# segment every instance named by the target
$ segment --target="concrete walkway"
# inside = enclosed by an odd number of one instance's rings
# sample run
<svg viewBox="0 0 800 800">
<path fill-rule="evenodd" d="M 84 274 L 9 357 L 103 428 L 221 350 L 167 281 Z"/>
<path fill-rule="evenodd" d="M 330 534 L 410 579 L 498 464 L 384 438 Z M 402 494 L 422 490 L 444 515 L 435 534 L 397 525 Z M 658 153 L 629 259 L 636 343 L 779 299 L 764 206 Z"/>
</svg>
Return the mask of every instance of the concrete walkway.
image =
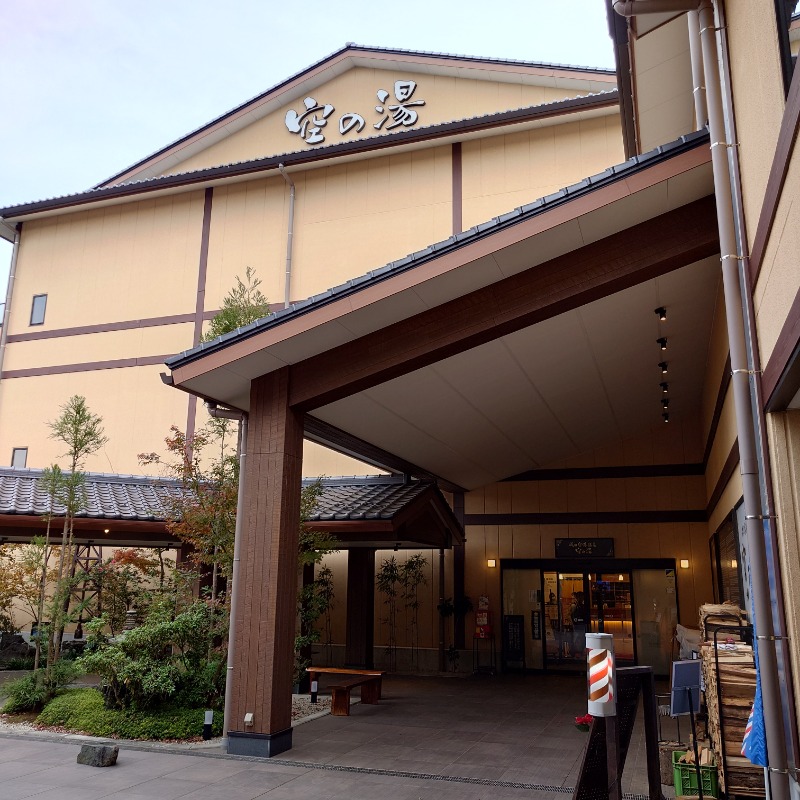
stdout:
<svg viewBox="0 0 800 800">
<path fill-rule="evenodd" d="M 191 800 L 288 800 L 292 798 L 359 800 L 434 800 L 516 800 L 570 796 L 587 736 L 573 727 L 573 717 L 585 712 L 585 679 L 577 676 L 500 676 L 468 678 L 390 678 L 385 681 L 382 702 L 377 706 L 353 705 L 350 718 L 326 716 L 295 727 L 293 749 L 270 761 L 225 756 L 217 745 L 200 750 L 139 743 L 120 743 L 119 762 L 114 768 L 100 769 L 76 765 L 77 737 L 0 736 L 0 796 L 5 800 L 102 800 L 171 800 L 176 797 Z M 624 775 L 623 790 L 632 796 L 647 797 L 647 788 L 642 727 L 637 725 Z"/>
</svg>

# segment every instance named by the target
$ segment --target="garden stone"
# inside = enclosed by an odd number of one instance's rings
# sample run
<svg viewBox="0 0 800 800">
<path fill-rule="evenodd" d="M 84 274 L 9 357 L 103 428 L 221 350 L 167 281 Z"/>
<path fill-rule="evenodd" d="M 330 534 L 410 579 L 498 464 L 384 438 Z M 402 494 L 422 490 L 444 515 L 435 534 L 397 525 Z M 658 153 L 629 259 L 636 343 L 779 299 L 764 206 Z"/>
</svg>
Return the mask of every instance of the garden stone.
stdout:
<svg viewBox="0 0 800 800">
<path fill-rule="evenodd" d="M 119 750 L 119 746 L 89 745 L 83 745 L 77 757 L 77 763 L 80 764 L 98 767 L 106 767 L 116 765 Z"/>
</svg>

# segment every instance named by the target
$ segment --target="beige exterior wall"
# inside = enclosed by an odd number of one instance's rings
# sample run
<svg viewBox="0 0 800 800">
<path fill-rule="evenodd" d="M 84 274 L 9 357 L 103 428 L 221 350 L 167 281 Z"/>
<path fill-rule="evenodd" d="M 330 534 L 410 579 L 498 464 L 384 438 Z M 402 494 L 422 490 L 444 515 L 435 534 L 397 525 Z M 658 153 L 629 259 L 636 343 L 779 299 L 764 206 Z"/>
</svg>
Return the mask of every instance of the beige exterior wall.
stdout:
<svg viewBox="0 0 800 800">
<path fill-rule="evenodd" d="M 769 0 L 753 0 L 745 3 L 729 2 L 725 5 L 730 53 L 731 85 L 733 93 L 747 235 L 752 246 L 784 109 L 783 86 L 774 3 Z"/>
<path fill-rule="evenodd" d="M 724 369 L 729 352 L 725 306 L 722 286 L 720 284 L 715 306 L 711 334 L 708 345 L 705 374 L 701 400 L 702 431 L 703 441 L 706 441 L 710 432 Z"/>
<path fill-rule="evenodd" d="M 386 104 L 396 104 L 393 91 L 395 81 L 415 81 L 417 86 L 409 101 L 425 100 L 425 106 L 413 106 L 419 118 L 414 128 L 556 101 L 588 93 L 580 90 L 559 89 L 534 85 L 459 78 L 411 72 L 363 68 L 355 68 L 308 92 L 321 105 L 329 104 L 336 108 L 320 131 L 325 141 L 309 146 L 299 134 L 290 133 L 285 124 L 286 113 L 291 110 L 301 115 L 305 110 L 301 97 L 167 170 L 165 174 L 172 174 L 266 156 L 302 150 L 392 133 L 404 126 L 387 131 L 391 118 L 378 131 L 373 127 L 386 115 L 376 112 L 375 105 L 381 105 L 375 93 L 382 88 L 391 94 Z M 365 125 L 360 134 L 353 130 L 343 136 L 339 130 L 339 118 L 343 113 L 356 112 L 364 118 Z"/>
<path fill-rule="evenodd" d="M 462 146 L 463 192 L 462 221 L 466 229 L 539 198 L 591 175 L 597 174 L 609 166 L 624 161 L 619 116 L 615 113 L 577 122 L 557 124 L 518 133 L 464 142 Z"/>
<path fill-rule="evenodd" d="M 797 223 L 797 210 L 800 206 L 800 153 L 795 149 L 778 206 L 770 237 L 765 252 L 754 295 L 759 343 L 762 364 L 766 365 L 785 322 L 792 303 L 800 287 L 800 271 L 798 267 L 798 255 L 800 251 L 800 227 Z"/>
<path fill-rule="evenodd" d="M 19 252 L 9 333 L 13 334 L 160 316 L 193 311 L 195 306 L 203 208 L 203 193 L 195 191 L 172 196 L 25 222 Z M 48 294 L 45 325 L 29 327 L 32 296 L 36 294 Z"/>
<path fill-rule="evenodd" d="M 786 633 L 790 643 L 796 643 L 800 634 L 800 595 L 797 590 L 800 579 L 800 504 L 798 500 L 798 487 L 800 483 L 800 411 L 790 411 L 785 413 L 767 415 L 767 429 L 770 447 L 773 485 L 776 501 L 778 548 L 778 559 L 781 566 L 781 576 L 785 606 Z M 794 644 L 790 649 L 792 664 L 793 685 L 795 697 L 800 696 L 800 649 Z M 795 707 L 795 713 L 800 723 L 800 715 Z"/>
<path fill-rule="evenodd" d="M 688 30 L 686 16 L 681 16 L 633 41 L 632 67 L 636 104 L 636 122 L 639 140 L 639 151 L 645 152 L 694 130 L 695 126 Z"/>
<path fill-rule="evenodd" d="M 109 441 L 102 450 L 87 459 L 86 471 L 113 473 L 141 474 L 143 470 L 138 464 L 137 455 L 143 452 L 164 452 L 164 440 L 172 424 L 185 427 L 188 401 L 185 395 L 163 385 L 158 375 L 165 367 L 155 366 L 118 369 L 2 380 L 0 399 L 0 456 L 4 463 L 10 463 L 12 447 L 28 447 L 28 467 L 44 467 L 54 463 L 62 463 L 63 446 L 49 438 L 47 422 L 58 418 L 60 407 L 74 394 L 84 395 L 91 411 L 102 416 Z"/>
</svg>

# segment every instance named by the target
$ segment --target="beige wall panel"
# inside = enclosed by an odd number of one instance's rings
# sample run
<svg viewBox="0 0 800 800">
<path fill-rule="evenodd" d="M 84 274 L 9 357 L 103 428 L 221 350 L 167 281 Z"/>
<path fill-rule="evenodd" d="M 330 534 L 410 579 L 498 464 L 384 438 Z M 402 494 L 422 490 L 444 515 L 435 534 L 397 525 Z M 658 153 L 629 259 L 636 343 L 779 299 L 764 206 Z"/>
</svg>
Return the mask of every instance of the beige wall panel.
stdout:
<svg viewBox="0 0 800 800">
<path fill-rule="evenodd" d="M 800 635 L 800 593 L 796 590 L 800 582 L 800 505 L 798 494 L 800 483 L 800 412 L 790 411 L 783 414 L 767 414 L 767 425 L 770 447 L 773 484 L 778 520 L 777 528 L 779 559 L 782 566 L 782 577 L 787 632 L 790 642 L 797 642 Z M 800 694 L 800 649 L 796 646 L 790 648 L 795 697 Z"/>
<path fill-rule="evenodd" d="M 366 464 L 350 457 L 336 452 L 310 441 L 304 441 L 303 450 L 303 475 L 307 477 L 326 477 L 357 476 L 387 474 L 373 465 Z"/>
<path fill-rule="evenodd" d="M 233 287 L 237 276 L 244 279 L 246 268 L 251 266 L 262 283 L 261 290 L 270 302 L 277 303 L 283 302 L 288 212 L 288 188 L 282 178 L 278 177 L 215 188 L 213 198 L 205 297 L 205 310 L 219 309 L 223 299 Z M 298 182 L 297 194 L 302 194 L 302 183 Z"/>
<path fill-rule="evenodd" d="M 567 484 L 567 510 L 577 512 L 593 512 L 597 510 L 597 483 L 593 480 L 570 480 L 566 482 Z"/>
<path fill-rule="evenodd" d="M 626 480 L 626 508 L 630 511 L 640 511 L 656 509 L 658 504 L 658 498 L 657 486 L 658 478 L 644 477 L 642 478 L 630 478 Z"/>
<path fill-rule="evenodd" d="M 566 510 L 568 506 L 567 481 L 545 481 L 540 484 L 540 506 L 541 512 L 546 513 L 557 512 Z"/>
<path fill-rule="evenodd" d="M 598 480 L 597 484 L 597 510 L 603 512 L 624 510 L 627 505 L 627 499 L 626 480 L 623 478 L 613 478 L 609 479 Z"/>
<path fill-rule="evenodd" d="M 498 496 L 497 483 L 486 485 L 483 490 L 484 494 L 484 513 L 490 514 L 494 514 L 498 513 L 498 504 L 497 500 Z"/>
<path fill-rule="evenodd" d="M 694 585 L 695 605 L 695 613 L 699 613 L 699 608 L 701 604 L 713 602 L 713 590 L 711 574 L 711 564 L 707 525 L 703 523 L 691 523 L 690 527 L 691 533 L 691 554 L 689 558 L 691 568 L 689 572 Z"/>
<path fill-rule="evenodd" d="M 451 198 L 452 170 L 450 149 L 441 147 L 373 160 L 366 171 L 360 163 L 307 172 L 303 194 L 298 190 L 295 235 L 295 261 L 292 298 L 305 298 L 333 287 L 449 236 L 452 231 L 452 211 Z"/>
<path fill-rule="evenodd" d="M 720 282 L 715 305 L 711 334 L 707 351 L 705 375 L 701 400 L 701 409 L 703 440 L 707 439 L 710 429 L 726 362 L 729 350 L 725 306 L 722 286 Z"/>
<path fill-rule="evenodd" d="M 339 644 L 344 644 L 346 637 L 347 578 L 347 551 L 341 551 L 326 555 L 317 569 L 317 574 L 321 568 L 326 566 L 330 568 L 333 576 L 334 590 L 334 597 L 331 616 L 332 629 L 331 642 Z M 318 648 L 324 653 L 324 644 L 326 640 L 324 616 L 317 626 L 322 635 Z M 328 663 L 326 659 L 320 658 L 320 663 Z"/>
<path fill-rule="evenodd" d="M 743 493 L 741 475 L 738 465 L 721 495 L 716 507 L 711 511 L 707 526 L 707 536 L 713 534 L 730 514 L 731 510 L 743 499 Z"/>
<path fill-rule="evenodd" d="M 539 525 L 516 525 L 512 526 L 513 536 L 513 558 L 540 558 L 541 552 L 541 543 Z"/>
<path fill-rule="evenodd" d="M 203 208 L 203 192 L 189 192 L 184 194 L 26 222 L 20 245 L 14 300 L 9 327 L 10 334 L 192 312 L 195 306 Z M 48 294 L 45 324 L 31 328 L 29 324 L 32 295 Z"/>
<path fill-rule="evenodd" d="M 684 14 L 674 20 L 654 30 L 641 39 L 634 39 L 634 52 L 633 63 L 636 110 L 640 151 L 645 152 L 695 129 L 687 22 Z"/>
<path fill-rule="evenodd" d="M 63 446 L 50 439 L 47 422 L 56 419 L 63 404 L 75 393 L 84 396 L 91 411 L 101 416 L 109 440 L 103 449 L 89 458 L 85 467 L 87 471 L 114 473 L 141 474 L 142 470 L 137 461 L 138 453 L 154 451 L 164 455 L 164 440 L 173 424 L 185 429 L 188 399 L 185 394 L 165 386 L 158 377 L 164 366 L 150 366 L 4 380 L 0 386 L 0 459 L 7 464 L 14 446 L 29 446 L 28 467 L 42 468 L 54 463 L 66 464 L 61 457 Z"/>
<path fill-rule="evenodd" d="M 768 0 L 753 0 L 744 3 L 726 2 L 727 34 L 731 53 L 736 55 L 731 60 L 731 83 L 735 108 L 739 160 L 741 172 L 745 218 L 749 241 L 752 246 L 782 118 L 784 107 L 783 87 L 774 4 Z"/>
<path fill-rule="evenodd" d="M 515 481 L 510 483 L 512 494 L 512 513 L 534 513 L 539 512 L 540 506 L 539 495 L 540 491 L 538 482 L 526 481 Z"/>
<path fill-rule="evenodd" d="M 335 111 L 327 119 L 327 124 L 319 130 L 325 141 L 315 145 L 307 145 L 299 134 L 293 134 L 286 128 L 285 117 L 290 108 L 301 114 L 304 110 L 303 99 L 298 99 L 183 161 L 164 174 L 171 174 L 250 159 L 367 138 L 408 129 L 401 125 L 390 131 L 386 130 L 391 118 L 378 131 L 373 127 L 384 117 L 374 109 L 379 103 L 376 93 L 380 88 L 390 92 L 389 106 L 395 103 L 393 89 L 395 80 L 414 80 L 418 85 L 410 101 L 425 100 L 425 106 L 413 106 L 420 118 L 413 128 L 564 99 L 587 93 L 582 91 L 550 88 L 522 84 L 472 80 L 405 72 L 355 68 L 308 93 L 320 103 L 334 105 Z M 347 112 L 360 113 L 366 124 L 360 134 L 353 130 L 343 136 L 339 131 L 339 118 Z"/>
<path fill-rule="evenodd" d="M 659 524 L 646 524 L 628 525 L 629 558 L 657 558 L 664 557 L 661 551 L 659 528 Z"/>
<path fill-rule="evenodd" d="M 756 289 L 754 300 L 762 365 L 767 363 L 795 298 L 800 287 L 800 271 L 798 267 L 798 255 L 800 251 L 800 224 L 798 220 L 800 205 L 800 150 L 795 147 L 762 265 Z"/>
<path fill-rule="evenodd" d="M 725 399 L 706 468 L 705 477 L 707 498 L 711 497 L 724 465 L 730 453 L 737 436 L 733 392 L 729 386 Z"/>
<path fill-rule="evenodd" d="M 462 226 L 466 229 L 567 186 L 624 160 L 618 114 L 580 121 L 554 125 L 505 136 L 488 137 L 477 141 L 464 142 L 462 149 L 463 186 Z"/>
<path fill-rule="evenodd" d="M 20 342 L 15 342 L 8 346 L 3 371 L 150 356 L 175 354 L 192 346 L 193 328 L 192 322 L 144 328 Z"/>
</svg>

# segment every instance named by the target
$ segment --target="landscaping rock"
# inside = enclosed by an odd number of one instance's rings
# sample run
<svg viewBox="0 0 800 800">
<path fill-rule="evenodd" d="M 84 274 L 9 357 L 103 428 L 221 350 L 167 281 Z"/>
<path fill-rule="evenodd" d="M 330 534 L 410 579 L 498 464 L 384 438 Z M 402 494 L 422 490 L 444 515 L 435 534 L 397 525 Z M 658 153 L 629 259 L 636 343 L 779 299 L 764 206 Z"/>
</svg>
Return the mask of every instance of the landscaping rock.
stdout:
<svg viewBox="0 0 800 800">
<path fill-rule="evenodd" d="M 35 652 L 35 648 L 31 647 L 21 635 L 8 634 L 4 633 L 0 635 L 0 665 L 18 658 L 24 658 Z"/>
<path fill-rule="evenodd" d="M 99 767 L 106 767 L 116 765 L 119 750 L 119 746 L 89 745 L 83 745 L 77 757 L 77 763 L 90 766 Z"/>
</svg>

